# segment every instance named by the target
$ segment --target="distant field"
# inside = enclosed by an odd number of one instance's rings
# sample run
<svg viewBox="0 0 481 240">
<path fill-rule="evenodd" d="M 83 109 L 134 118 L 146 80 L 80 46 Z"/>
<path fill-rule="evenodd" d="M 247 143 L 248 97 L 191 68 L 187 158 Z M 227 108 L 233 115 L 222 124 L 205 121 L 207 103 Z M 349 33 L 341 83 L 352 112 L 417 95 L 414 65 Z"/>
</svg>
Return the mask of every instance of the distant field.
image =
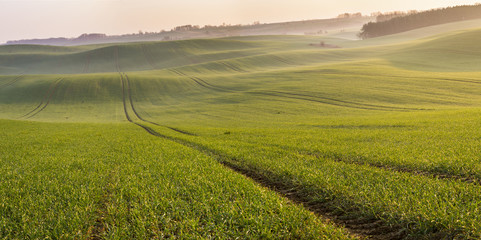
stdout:
<svg viewBox="0 0 481 240">
<path fill-rule="evenodd" d="M 481 61 L 481 30 L 475 28 L 478 20 L 463 23 L 448 24 L 365 41 L 352 41 L 345 38 L 302 36 L 261 36 L 179 41 L 94 45 L 74 47 L 22 46 L 0 46 L 0 162 L 3 166 L 0 171 L 0 236 L 4 239 L 46 238 L 105 239 L 151 238 L 344 239 L 368 238 L 381 239 L 476 239 L 481 237 L 481 147 Z M 321 42 L 337 48 L 322 47 Z"/>
</svg>

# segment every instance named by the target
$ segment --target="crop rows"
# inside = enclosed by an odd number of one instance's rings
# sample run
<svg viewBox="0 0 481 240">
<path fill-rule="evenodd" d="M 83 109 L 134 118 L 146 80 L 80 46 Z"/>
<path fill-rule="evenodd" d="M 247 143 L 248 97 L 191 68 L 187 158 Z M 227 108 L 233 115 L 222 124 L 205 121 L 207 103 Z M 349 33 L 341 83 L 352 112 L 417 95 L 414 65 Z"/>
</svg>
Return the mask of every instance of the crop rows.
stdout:
<svg viewBox="0 0 481 240">
<path fill-rule="evenodd" d="M 210 158 L 195 151 L 172 142 L 154 138 L 126 124 L 66 124 L 62 125 L 8 121 L 2 121 L 2 133 L 6 138 L 0 139 L 0 149 L 7 154 L 1 155 L 0 194 L 0 235 L 4 239 L 27 238 L 80 238 L 84 239 L 155 238 L 181 237 L 186 238 L 236 237 L 253 238 L 318 238 L 349 239 L 347 233 L 325 223 L 308 212 L 262 188 L 245 178 L 229 171 Z M 22 134 L 25 129 L 36 136 Z M 24 151 L 28 151 L 34 157 L 24 156 Z"/>
<path fill-rule="evenodd" d="M 294 196 L 309 196 L 304 199 L 308 206 L 318 206 L 322 209 L 327 205 L 334 203 L 334 209 L 342 209 L 341 219 L 348 219 L 354 222 L 364 219 L 381 219 L 409 231 L 401 234 L 420 234 L 427 235 L 431 234 L 433 238 L 446 237 L 470 237 L 478 236 L 479 198 L 480 200 L 479 187 L 468 183 L 435 178 L 408 173 L 375 168 L 369 166 L 332 161 L 328 159 L 309 158 L 305 155 L 301 158 L 292 152 L 278 151 L 271 149 L 257 149 L 250 144 L 232 143 L 210 139 L 202 141 L 210 151 L 218 153 L 227 151 L 231 152 L 231 156 L 224 159 L 237 168 L 250 172 L 275 186 L 287 186 L 280 189 L 291 189 L 290 194 Z M 375 229 L 370 233 L 377 233 Z M 263 156 L 261 161 L 258 156 Z"/>
</svg>

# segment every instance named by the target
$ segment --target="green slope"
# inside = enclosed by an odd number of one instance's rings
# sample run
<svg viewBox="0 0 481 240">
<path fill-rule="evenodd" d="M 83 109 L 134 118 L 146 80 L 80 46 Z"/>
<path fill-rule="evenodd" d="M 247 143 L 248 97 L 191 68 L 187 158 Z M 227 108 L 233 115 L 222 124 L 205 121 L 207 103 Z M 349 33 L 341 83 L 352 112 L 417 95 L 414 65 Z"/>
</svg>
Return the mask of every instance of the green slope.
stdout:
<svg viewBox="0 0 481 240">
<path fill-rule="evenodd" d="M 481 39 L 481 30 L 477 29 L 467 31 L 459 32 L 427 41 L 407 47 L 395 53 L 388 57 L 395 65 L 411 69 L 430 71 L 448 71 L 452 72 L 461 71 L 480 71 Z"/>
<path fill-rule="evenodd" d="M 445 238 L 476 238 L 481 235 L 479 142 L 481 138 L 479 118 L 481 103 L 480 47 L 481 31 L 477 29 L 459 31 L 460 24 L 446 29 L 432 28 L 378 40 L 352 41 L 328 37 L 284 36 L 264 36 L 182 41 L 117 44 L 70 48 L 19 46 L 8 50 L 0 46 L 0 118 L 10 120 L 2 122 L 2 151 L 10 153 L 0 158 L 8 166 L 7 173 L 25 172 L 17 176 L 28 176 L 27 184 L 36 177 L 47 178 L 48 171 L 40 167 L 42 162 L 69 164 L 69 159 L 83 159 L 79 169 L 87 168 L 98 160 L 102 163 L 89 171 L 89 176 L 101 175 L 91 183 L 94 189 L 84 193 L 94 199 L 101 198 L 102 186 L 108 190 L 112 206 L 106 211 L 102 204 L 88 199 L 74 203 L 81 209 L 73 228 L 60 226 L 52 228 L 92 237 L 93 231 L 100 231 L 94 220 L 105 216 L 103 237 L 109 239 L 132 237 L 151 238 L 156 236 L 223 237 L 320 238 L 328 236 L 346 237 L 338 227 L 323 224 L 320 218 L 305 210 L 329 217 L 355 234 L 386 239 L 390 236 Z M 22 209 L 30 213 L 29 218 L 36 222 L 49 210 L 46 203 L 36 209 L 22 202 Z M 43 145 L 58 144 L 60 151 L 31 149 L 39 139 L 29 136 L 46 136 Z M 55 167 L 56 181 L 89 181 L 78 175 L 67 175 Z M 16 215 L 18 222 L 3 219 L 10 227 L 1 230 L 13 237 L 23 237 L 13 231 L 23 218 Z M 37 154 L 42 158 L 32 166 L 43 169 L 40 174 L 26 170 Z M 33 184 L 24 194 L 33 199 L 41 185 Z M 12 207 L 15 203 L 7 185 L 2 195 Z M 269 201 L 257 218 L 248 217 L 261 205 L 260 201 Z M 45 203 L 60 190 L 45 188 Z M 70 215 L 69 205 L 58 204 L 54 207 Z M 321 41 L 342 48 L 325 48 L 315 45 Z M 18 187 L 24 184 L 7 179 L 3 183 Z M 279 207 L 288 202 L 285 198 L 298 203 L 288 208 Z M 36 237 L 25 224 L 22 233 Z M 245 188 L 249 195 L 243 195 L 234 189 Z M 237 202 L 239 194 L 251 200 Z M 221 214 L 227 209 L 235 209 L 227 216 Z M 274 221 L 269 217 L 273 212 L 280 221 Z M 171 187 L 155 186 L 160 181 Z M 42 230 L 47 235 L 59 237 L 51 232 Z M 7 208 L 1 205 L 0 211 L 9 212 Z M 376 226 L 387 231 L 378 233 Z M 86 191 L 76 187 L 73 192 Z M 116 183 L 104 183 L 107 178 Z M 78 145 L 83 151 L 75 152 Z"/>
</svg>

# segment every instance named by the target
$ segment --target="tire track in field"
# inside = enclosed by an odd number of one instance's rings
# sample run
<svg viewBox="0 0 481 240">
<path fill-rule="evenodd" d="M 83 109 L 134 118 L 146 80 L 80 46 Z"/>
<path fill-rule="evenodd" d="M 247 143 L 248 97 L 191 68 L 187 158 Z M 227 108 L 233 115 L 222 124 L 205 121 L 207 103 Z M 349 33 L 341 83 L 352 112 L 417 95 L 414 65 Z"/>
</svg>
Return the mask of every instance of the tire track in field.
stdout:
<svg viewBox="0 0 481 240">
<path fill-rule="evenodd" d="M 223 88 L 210 84 L 204 80 L 200 78 L 196 77 L 190 77 L 190 76 L 188 77 L 198 85 L 205 88 L 216 91 L 225 92 L 233 92 L 232 90 Z"/>
<path fill-rule="evenodd" d="M 113 52 L 114 61 L 115 67 L 117 72 L 119 73 L 121 72 L 120 68 L 119 59 L 119 50 L 118 46 L 115 46 Z"/>
<path fill-rule="evenodd" d="M 321 218 L 333 222 L 337 225 L 345 228 L 351 233 L 353 237 L 358 237 L 372 239 L 387 239 L 389 240 L 402 239 L 407 235 L 408 230 L 402 228 L 400 225 L 396 226 L 391 225 L 378 218 L 368 217 L 363 216 L 362 211 L 362 206 L 351 203 L 352 208 L 340 210 L 338 203 L 339 199 L 335 199 L 321 202 L 314 202 L 310 199 L 308 194 L 302 192 L 303 186 L 293 181 L 289 182 L 282 181 L 272 177 L 274 174 L 267 171 L 255 171 L 249 168 L 238 165 L 239 159 L 234 157 L 230 157 L 213 149 L 207 147 L 200 144 L 176 137 L 168 136 L 160 133 L 145 124 L 133 121 L 128 111 L 128 98 L 126 95 L 128 92 L 125 80 L 122 80 L 122 99 L 124 106 L 124 113 L 128 121 L 140 127 L 151 135 L 180 144 L 198 151 L 213 158 L 226 167 L 236 172 L 277 193 L 295 203 L 301 205 Z M 343 203 L 350 202 L 346 199 L 342 199 Z"/>
<path fill-rule="evenodd" d="M 193 55 L 190 55 L 185 52 L 187 51 L 184 51 L 179 48 L 183 47 L 178 44 L 180 43 L 176 43 L 175 42 L 176 46 L 170 48 L 169 51 L 175 56 L 179 56 L 185 58 L 183 59 L 189 62 L 189 64 L 197 64 L 199 61 L 195 59 L 193 59 Z"/>
<path fill-rule="evenodd" d="M 359 156 L 347 156 L 340 154 L 335 153 L 333 154 L 325 154 L 320 152 L 310 151 L 305 149 L 297 148 L 298 147 L 293 148 L 288 146 L 275 144 L 264 144 L 264 145 L 284 151 L 294 151 L 298 153 L 303 155 L 312 156 L 318 159 L 322 159 L 354 165 L 365 166 L 373 168 L 395 172 L 404 173 L 408 173 L 436 179 L 458 180 L 459 181 L 470 184 L 479 185 L 481 186 L 481 178 L 475 175 L 446 173 L 445 171 L 433 169 L 432 170 L 428 169 L 422 170 L 418 168 L 407 166 L 389 164 L 372 162 L 368 162 L 368 160 L 361 160 L 365 157 Z"/>
<path fill-rule="evenodd" d="M 137 118 L 142 121 L 145 122 L 158 126 L 164 127 L 180 133 L 192 136 L 195 136 L 195 134 L 176 128 L 164 125 L 159 124 L 145 119 L 139 114 L 134 106 L 133 100 L 132 98 L 132 94 L 131 90 L 130 81 L 127 74 L 123 73 L 123 78 L 121 73 L 121 77 L 122 81 L 126 80 L 125 81 L 125 85 L 131 108 Z"/>
<path fill-rule="evenodd" d="M 172 69 L 168 70 L 178 75 L 183 77 L 187 77 L 198 85 L 204 88 L 215 91 L 222 92 L 236 92 L 233 90 L 224 88 L 213 85 L 200 78 L 190 76 L 184 73 L 174 69 Z"/>
<path fill-rule="evenodd" d="M 287 65 L 298 65 L 288 60 L 283 58 L 276 55 L 271 55 L 272 57 L 273 58 L 278 61 Z"/>
<path fill-rule="evenodd" d="M 274 91 L 265 91 L 261 92 L 248 92 L 246 93 L 258 95 L 272 96 L 282 98 L 293 99 L 314 102 L 329 105 L 340 107 L 368 110 L 385 111 L 403 111 L 422 110 L 420 109 L 400 109 L 393 107 L 393 108 L 386 106 L 367 106 L 363 104 L 351 102 L 347 102 L 340 100 L 320 97 L 310 96 L 304 96 L 297 94 L 293 93 L 289 93 Z"/>
<path fill-rule="evenodd" d="M 109 177 L 108 177 L 102 190 L 102 194 L 99 199 L 96 203 L 96 218 L 94 224 L 89 227 L 87 233 L 87 239 L 92 240 L 101 240 L 105 238 L 104 236 L 107 230 L 107 226 L 106 219 L 108 215 L 108 207 L 111 203 L 113 192 L 115 191 L 115 187 L 116 177 L 118 173 L 119 169 L 115 169 L 110 172 Z M 121 74 L 121 81 L 122 99 L 125 115 L 129 122 L 133 122 L 127 112 L 126 101 L 125 85 Z M 113 60 L 115 69 L 120 73 L 119 56 L 118 46 L 113 47 Z"/>
<path fill-rule="evenodd" d="M 290 181 L 280 180 L 282 176 L 276 176 L 276 174 L 265 170 L 255 170 L 252 167 L 239 165 L 241 159 L 238 159 L 197 143 L 180 138 L 162 134 L 158 132 L 144 123 L 135 122 L 129 114 L 128 107 L 130 105 L 135 115 L 136 112 L 131 101 L 130 104 L 126 102 L 132 98 L 125 96 L 130 93 L 127 88 L 128 82 L 121 77 L 122 85 L 122 98 L 124 109 L 124 113 L 128 121 L 140 127 L 150 134 L 154 136 L 180 144 L 198 151 L 212 157 L 228 168 L 274 191 L 313 212 L 322 218 L 327 219 L 347 229 L 355 237 L 374 239 L 405 239 L 408 235 L 410 229 L 404 229 L 399 225 L 393 226 L 379 218 L 365 217 L 362 210 L 362 205 L 355 204 L 346 199 L 333 199 L 320 202 L 313 202 L 303 190 L 306 187 L 297 183 L 293 180 Z M 345 203 L 351 203 L 351 208 L 342 208 L 338 201 Z M 436 234 L 432 234 L 432 238 L 436 238 Z M 187 76 L 181 73 L 180 75 Z"/>
<path fill-rule="evenodd" d="M 116 182 L 118 182 L 118 168 L 110 172 L 107 178 L 106 184 L 104 186 L 102 190 L 102 194 L 96 204 L 98 207 L 96 210 L 96 217 L 94 225 L 90 226 L 87 232 L 88 240 L 100 240 L 105 239 L 104 235 L 106 231 L 107 226 L 105 220 L 108 215 L 108 208 L 111 203 L 110 203 L 109 199 L 111 199 L 116 187 Z"/>
<path fill-rule="evenodd" d="M 164 125 L 159 124 L 145 119 L 139 114 L 134 106 L 131 89 L 130 82 L 130 81 L 127 74 L 121 72 L 121 68 L 119 62 L 119 51 L 117 45 L 114 50 L 114 56 L 115 68 L 117 69 L 120 76 L 122 91 L 122 95 L 124 106 L 124 111 L 129 122 L 134 122 L 128 113 L 127 107 L 126 106 L 126 102 L 128 102 L 124 99 L 127 95 L 132 110 L 137 118 L 142 121 L 148 123 L 158 126 L 164 127 L 174 131 L 180 133 L 192 136 L 196 136 L 195 134 L 176 128 Z"/>
<path fill-rule="evenodd" d="M 387 111 L 411 111 L 426 110 L 428 109 L 414 108 L 407 108 L 391 106 L 387 106 L 370 104 L 360 103 L 348 101 L 325 97 L 316 96 L 298 93 L 294 93 L 278 91 L 254 91 L 246 92 L 244 93 L 259 95 L 272 96 L 291 99 L 301 100 L 319 103 L 341 107 L 353 108 L 360 109 L 368 110 Z M 193 81 L 198 85 L 204 88 L 215 91 L 222 92 L 242 92 L 216 86 L 209 83 L 202 79 L 197 77 L 193 77 L 174 69 L 170 69 L 170 71 L 180 76 L 187 77 Z"/>
<path fill-rule="evenodd" d="M 152 70 L 156 70 L 158 68 L 156 68 L 153 60 L 152 57 L 147 51 L 145 47 L 145 44 L 141 44 L 141 48 L 143 53 L 144 58 L 146 59 L 150 66 L 151 66 Z"/>
<path fill-rule="evenodd" d="M 230 63 L 228 63 L 223 61 L 221 62 L 220 63 L 220 64 L 234 71 L 243 73 L 247 73 L 248 71 L 242 69 Z"/>
<path fill-rule="evenodd" d="M 91 58 L 91 54 L 93 53 L 89 52 L 91 53 L 88 53 L 86 57 L 86 61 L 82 71 L 83 74 L 88 73 L 90 66 Z"/>
<path fill-rule="evenodd" d="M 127 78 L 124 78 L 121 74 L 122 99 L 124 108 L 124 113 L 128 121 L 147 130 L 149 133 L 153 134 L 155 131 L 148 127 L 140 123 L 134 121 L 128 112 L 128 108 L 127 106 L 128 104 L 131 108 L 135 116 L 140 120 L 144 122 L 152 124 L 158 126 L 167 128 L 180 133 L 192 136 L 195 136 L 195 134 L 191 133 L 175 128 L 167 126 L 161 125 L 157 123 L 146 120 L 141 117 L 136 110 L 133 104 L 132 98 L 131 96 L 129 82 Z M 127 96 L 128 94 L 128 98 L 127 100 Z"/>
<path fill-rule="evenodd" d="M 381 109 L 392 110 L 402 111 L 421 110 L 428 110 L 426 109 L 413 108 L 409 108 L 390 106 L 385 106 L 381 105 L 369 104 L 354 102 L 336 99 L 332 98 L 316 96 L 305 94 L 297 93 L 293 93 L 278 91 L 266 91 L 269 92 L 283 95 L 287 95 L 294 96 L 304 98 L 304 97 L 316 99 L 325 100 L 339 103 L 340 104 L 348 104 L 343 106 L 353 105 L 351 106 L 358 106 L 372 109 L 377 110 Z"/>
<path fill-rule="evenodd" d="M 178 143 L 201 152 L 212 157 L 228 168 L 253 180 L 259 184 L 271 190 L 276 192 L 295 203 L 301 205 L 317 215 L 347 229 L 354 237 L 358 237 L 370 239 L 390 239 L 390 240 L 407 238 L 411 230 L 402 227 L 410 225 L 408 223 L 396 225 L 392 225 L 377 217 L 365 215 L 363 210 L 363 206 L 358 204 L 353 203 L 347 199 L 335 199 L 313 202 L 308 193 L 302 190 L 306 187 L 294 181 L 278 180 L 283 178 L 274 174 L 265 170 L 255 170 L 248 166 L 242 166 L 236 157 L 231 157 L 225 154 L 197 143 L 183 139 L 162 134 L 145 124 L 132 121 L 126 107 L 124 107 L 126 118 L 132 123 L 140 127 L 150 134 L 157 137 Z M 427 238 L 434 239 L 450 234 L 441 231 L 433 233 L 427 233 Z M 179 71 L 178 75 L 189 77 Z M 329 191 L 324 193 L 329 196 Z M 127 101 L 123 106 L 127 106 Z M 352 206 L 348 208 L 342 206 Z M 341 206 L 339 202 L 343 203 Z"/>
<path fill-rule="evenodd" d="M 394 165 L 379 163 L 365 161 L 359 160 L 352 160 L 345 157 L 339 155 L 335 156 L 324 155 L 319 153 L 315 153 L 308 151 L 299 151 L 299 153 L 315 157 L 319 159 L 328 159 L 333 161 L 362 166 L 367 166 L 380 169 L 394 172 L 409 173 L 422 176 L 438 179 L 458 180 L 465 183 L 477 185 L 481 185 L 481 180 L 479 177 L 466 175 L 459 175 L 442 172 L 433 168 L 432 170 L 428 169 L 422 170 L 405 166 Z"/>
<path fill-rule="evenodd" d="M 0 85 L 0 89 L 8 86 L 12 85 L 20 80 L 24 75 L 25 74 L 20 74 L 22 75 L 19 75 L 7 82 Z"/>
<path fill-rule="evenodd" d="M 31 111 L 24 115 L 19 118 L 25 118 L 29 119 L 35 116 L 44 110 L 49 104 L 60 83 L 64 80 L 63 78 L 59 78 L 52 84 L 51 85 L 46 93 L 42 99 L 39 105 Z"/>
<path fill-rule="evenodd" d="M 400 225 L 396 226 L 391 225 L 379 218 L 367 217 L 363 216 L 361 206 L 351 203 L 352 209 L 341 209 L 337 201 L 350 202 L 346 199 L 336 199 L 319 202 L 313 202 L 309 195 L 301 191 L 304 186 L 298 184 L 294 182 L 277 181 L 272 176 L 274 174 L 267 171 L 256 171 L 236 164 L 239 160 L 199 144 L 182 139 L 161 134 L 150 127 L 139 123 L 133 122 L 126 111 L 126 118 L 134 124 L 142 128 L 150 134 L 157 137 L 175 142 L 198 151 L 212 157 L 226 167 L 254 181 L 264 187 L 276 192 L 282 196 L 314 213 L 321 218 L 335 223 L 337 225 L 346 229 L 351 233 L 353 237 L 358 237 L 370 239 L 385 239 L 389 240 L 402 239 L 407 236 L 408 230 L 402 228 Z"/>
<path fill-rule="evenodd" d="M 47 99 L 54 87 L 56 82 L 55 82 L 53 83 L 49 86 L 49 88 L 42 98 L 41 101 L 38 106 L 37 106 L 32 110 L 24 115 L 18 118 L 22 118 L 26 117 L 34 112 L 42 106 Z"/>
<path fill-rule="evenodd" d="M 443 81 L 458 82 L 476 84 L 481 84 L 481 81 L 474 79 L 459 79 L 447 78 L 419 77 L 410 76 L 394 75 L 381 75 L 367 74 L 363 73 L 364 76 L 379 77 L 387 77 L 394 78 L 411 79 L 422 80 L 439 81 Z M 339 74 L 334 74 L 337 75 Z"/>
</svg>

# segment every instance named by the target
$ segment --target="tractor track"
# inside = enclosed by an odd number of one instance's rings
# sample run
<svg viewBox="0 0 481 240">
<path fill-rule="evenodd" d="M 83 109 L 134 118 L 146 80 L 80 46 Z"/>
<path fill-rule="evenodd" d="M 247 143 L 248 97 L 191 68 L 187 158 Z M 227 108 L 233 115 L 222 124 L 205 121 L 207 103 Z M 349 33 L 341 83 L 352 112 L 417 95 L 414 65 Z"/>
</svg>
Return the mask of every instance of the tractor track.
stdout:
<svg viewBox="0 0 481 240">
<path fill-rule="evenodd" d="M 411 76 L 393 75 L 379 75 L 369 74 L 363 73 L 364 76 L 377 77 L 399 78 L 406 79 L 425 80 L 435 81 L 439 81 L 458 82 L 474 84 L 481 84 L 481 81 L 476 79 L 464 79 L 442 78 L 438 78 L 418 77 Z M 341 75 L 343 74 L 333 73 L 326 73 L 329 75 Z"/>
<path fill-rule="evenodd" d="M 179 133 L 192 136 L 196 136 L 196 134 L 176 128 L 164 125 L 159 124 L 145 119 L 138 113 L 134 105 L 132 97 L 132 92 L 128 75 L 122 72 L 120 67 L 119 60 L 119 52 L 117 46 L 114 51 L 115 66 L 120 76 L 122 91 L 122 95 L 124 107 L 124 112 L 126 116 L 128 121 L 138 125 L 138 124 L 134 122 L 128 113 L 127 106 L 126 94 L 128 96 L 129 104 L 136 117 L 140 120 L 144 122 L 152 124 L 158 126 L 167 128 Z M 172 71 L 178 74 L 183 74 L 177 71 Z"/>
<path fill-rule="evenodd" d="M 258 184 L 271 190 L 312 212 L 324 220 L 332 222 L 337 225 L 346 229 L 353 237 L 357 237 L 363 239 L 382 239 L 393 240 L 410 238 L 411 230 L 404 227 L 410 224 L 405 224 L 393 225 L 378 217 L 368 216 L 363 213 L 363 206 L 352 202 L 348 199 L 331 199 L 320 201 L 314 201 L 310 198 L 308 193 L 303 190 L 305 187 L 293 180 L 279 180 L 283 177 L 265 170 L 254 170 L 254 167 L 242 166 L 240 159 L 226 155 L 226 154 L 194 142 L 177 137 L 169 136 L 158 132 L 144 123 L 134 121 L 129 114 L 128 107 L 129 105 L 137 118 L 144 122 L 159 126 L 158 124 L 143 120 L 135 109 L 132 99 L 128 77 L 123 78 L 121 74 L 122 88 L 122 98 L 125 116 L 128 121 L 143 129 L 150 135 L 180 144 L 198 151 L 213 158 L 226 167 L 252 180 Z M 449 235 L 448 233 L 440 232 L 426 234 L 426 239 L 433 239 L 444 238 Z M 175 70 L 171 70 L 176 74 L 190 78 L 190 76 Z M 320 190 L 321 195 L 329 196 L 329 192 L 323 192 Z M 210 86 L 203 83 L 202 86 Z"/>
<path fill-rule="evenodd" d="M 317 99 L 326 100 L 336 102 L 343 104 L 357 105 L 360 106 L 372 108 L 376 108 L 390 110 L 406 111 L 415 110 L 426 110 L 428 109 L 408 108 L 398 107 L 384 106 L 380 105 L 368 104 L 353 102 L 335 99 L 333 98 L 323 97 L 310 95 L 306 94 L 294 93 L 285 92 L 277 91 L 269 91 L 269 92 L 287 95 L 306 97 Z"/>
<path fill-rule="evenodd" d="M 248 71 L 242 69 L 232 64 L 225 62 L 220 62 L 220 64 L 234 71 L 242 73 L 247 73 Z"/>
<path fill-rule="evenodd" d="M 143 53 L 144 58 L 146 59 L 150 66 L 151 66 L 152 70 L 156 70 L 158 68 L 156 68 L 151 55 L 148 53 L 145 47 L 145 44 L 141 44 L 141 48 Z"/>
<path fill-rule="evenodd" d="M 234 92 L 233 90 L 227 89 L 213 85 L 200 78 L 196 77 L 193 77 L 179 71 L 178 70 L 170 69 L 170 71 L 178 75 L 183 77 L 187 77 L 198 85 L 204 88 L 215 91 L 222 92 Z"/>
<path fill-rule="evenodd" d="M 107 225 L 105 221 L 107 217 L 108 213 L 108 208 L 110 204 L 109 199 L 111 199 L 112 195 L 115 190 L 115 183 L 118 178 L 117 174 L 119 170 L 114 168 L 109 174 L 107 178 L 107 182 L 103 188 L 102 195 L 96 204 L 98 207 L 96 210 L 96 214 L 97 218 L 95 219 L 95 223 L 87 230 L 88 240 L 101 240 L 105 239 L 104 235 L 106 231 Z"/>
<path fill-rule="evenodd" d="M 315 102 L 334 106 L 352 108 L 368 110 L 387 111 L 410 111 L 427 110 L 427 109 L 395 107 L 370 104 L 359 103 L 341 100 L 336 99 L 332 98 L 315 96 L 306 94 L 297 93 L 293 93 L 278 91 L 252 91 L 245 93 L 260 95 L 271 96 L 300 100 Z M 198 85 L 204 88 L 215 91 L 222 92 L 237 92 L 237 91 L 216 86 L 209 83 L 202 79 L 197 77 L 193 77 L 174 69 L 170 69 L 170 71 L 180 76 L 187 77 L 193 81 Z"/>
<path fill-rule="evenodd" d="M 52 83 L 47 91 L 41 100 L 40 104 L 32 110 L 24 115 L 18 118 L 22 118 L 26 117 L 34 112 L 38 109 L 43 105 L 44 101 L 46 101 L 48 97 L 50 92 L 51 92 L 55 85 L 55 83 Z"/>
<path fill-rule="evenodd" d="M 371 162 L 359 160 L 351 160 L 347 157 L 337 154 L 324 154 L 320 152 L 316 152 L 298 148 L 289 148 L 291 147 L 275 144 L 264 144 L 264 145 L 284 151 L 294 151 L 298 153 L 303 155 L 312 156 L 318 159 L 322 159 L 329 160 L 336 162 L 344 163 L 353 165 L 364 166 L 393 172 L 406 173 L 437 179 L 455 180 L 469 184 L 477 185 L 481 186 L 481 178 L 475 175 L 464 174 L 459 174 L 459 175 L 442 172 L 435 170 L 428 170 L 430 169 L 422 170 L 418 169 L 407 166 L 404 166 Z M 247 143 L 251 144 L 251 142 L 242 142 Z M 362 156 L 357 158 L 362 159 Z"/>
<path fill-rule="evenodd" d="M 292 62 L 276 55 L 272 55 L 273 58 L 278 61 L 287 65 L 297 65 Z"/>
<path fill-rule="evenodd" d="M 223 92 L 234 92 L 231 90 L 215 86 L 208 83 L 204 80 L 200 78 L 196 77 L 188 77 L 198 85 L 204 88 L 205 88 L 216 91 Z"/>
<path fill-rule="evenodd" d="M 252 170 L 248 167 L 242 167 L 236 164 L 240 160 L 223 154 L 215 150 L 190 141 L 162 134 L 143 124 L 132 121 L 125 108 L 125 112 L 127 120 L 143 129 L 151 135 L 180 144 L 198 151 L 213 158 L 226 167 L 254 181 L 264 187 L 276 192 L 282 196 L 314 213 L 321 218 L 334 223 L 338 226 L 343 227 L 349 231 L 353 237 L 358 237 L 364 239 L 383 239 L 392 240 L 403 239 L 408 235 L 408 231 L 399 225 L 392 225 L 378 218 L 362 216 L 361 207 L 353 203 L 351 204 L 352 208 L 348 209 L 341 209 L 337 201 L 349 202 L 348 200 L 342 199 L 336 199 L 319 202 L 314 202 L 310 199 L 308 194 L 304 193 L 300 190 L 304 187 L 293 182 L 286 182 L 273 180 L 271 173 L 264 171 L 261 172 Z M 124 106 L 128 106 L 126 102 Z"/>
<path fill-rule="evenodd" d="M 7 82 L 0 85 L 0 88 L 2 88 L 12 85 L 20 80 L 24 75 L 25 74 L 22 74 L 15 77 L 15 78 Z"/>
<path fill-rule="evenodd" d="M 36 108 L 24 115 L 19 118 L 25 118 L 29 119 L 35 116 L 44 110 L 49 104 L 60 83 L 65 79 L 62 78 L 60 78 L 56 80 L 56 82 L 51 85 L 46 93 L 42 99 L 40 103 Z"/>
<path fill-rule="evenodd" d="M 124 72 L 123 77 L 121 73 L 121 78 L 123 82 L 125 80 L 127 93 L 132 111 L 133 111 L 135 116 L 140 120 L 154 125 L 164 127 L 180 133 L 192 136 L 195 136 L 195 134 L 176 128 L 159 124 L 145 119 L 138 113 L 135 107 L 133 102 L 131 89 L 130 82 L 130 81 L 127 74 L 126 75 Z"/>
<path fill-rule="evenodd" d="M 309 97 L 293 96 L 281 94 L 274 92 L 248 92 L 248 93 L 257 95 L 272 96 L 282 98 L 292 99 L 299 100 L 308 101 L 318 103 L 335 106 L 340 107 L 368 110 L 385 111 L 400 111 L 402 110 L 385 109 L 381 109 L 372 107 L 360 106 L 352 105 L 354 106 L 345 105 L 341 103 L 334 102 L 330 102 L 327 100 L 321 101 L 323 100 L 308 98 Z M 406 111 L 408 110 L 403 110 Z"/>
<path fill-rule="evenodd" d="M 115 46 L 113 53 L 114 57 L 114 60 L 116 71 L 120 73 L 121 72 L 120 68 L 119 59 L 119 50 L 118 46 Z"/>
<path fill-rule="evenodd" d="M 117 174 L 118 170 L 112 170 L 102 190 L 102 195 L 97 202 L 96 217 L 94 224 L 90 226 L 87 232 L 87 240 L 102 240 L 107 230 L 107 225 L 105 221 L 107 217 L 108 213 L 108 206 L 111 202 L 112 196 L 114 190 L 113 186 L 116 174 Z M 125 90 L 124 81 L 121 75 L 121 79 L 122 100 L 124 108 L 125 115 L 131 123 L 130 117 L 127 112 L 125 94 Z M 116 46 L 113 51 L 113 55 L 115 67 L 118 70 L 120 70 L 118 56 L 118 46 Z"/>
<path fill-rule="evenodd" d="M 133 121 L 128 110 L 128 106 L 133 107 L 126 101 L 130 101 L 128 86 L 127 80 L 121 77 L 122 85 L 122 99 L 124 107 L 124 113 L 127 120 L 141 128 L 151 135 L 180 144 L 198 151 L 213 158 L 226 167 L 254 181 L 264 187 L 276 192 L 282 196 L 314 213 L 321 218 L 334 223 L 337 225 L 346 229 L 351 233 L 353 237 L 358 237 L 364 239 L 385 239 L 392 240 L 403 239 L 408 235 L 408 231 L 399 225 L 392 225 L 378 218 L 362 216 L 361 206 L 351 203 L 352 208 L 340 210 L 338 203 L 339 199 L 328 200 L 321 202 L 314 202 L 310 199 L 308 194 L 302 192 L 303 187 L 297 183 L 283 181 L 270 177 L 273 174 L 266 171 L 255 171 L 247 167 L 243 167 L 237 164 L 239 160 L 204 146 L 181 138 L 165 135 L 158 132 L 145 124 Z M 345 204 L 349 200 L 341 199 Z"/>
<path fill-rule="evenodd" d="M 86 57 L 86 61 L 82 71 L 83 74 L 85 74 L 89 72 L 90 65 L 91 59 L 91 54 L 93 53 L 88 53 Z"/>
<path fill-rule="evenodd" d="M 481 185 L 481 178 L 474 176 L 458 175 L 446 173 L 443 173 L 439 171 L 426 169 L 427 170 L 421 170 L 413 168 L 386 164 L 369 162 L 365 161 L 348 160 L 341 156 L 325 156 L 321 154 L 305 151 L 300 151 L 300 153 L 308 155 L 313 156 L 319 159 L 328 159 L 333 161 L 362 166 L 366 166 L 379 169 L 395 172 L 406 173 L 428 177 L 435 179 L 439 179 L 456 180 L 466 183 L 476 185 Z"/>
</svg>

